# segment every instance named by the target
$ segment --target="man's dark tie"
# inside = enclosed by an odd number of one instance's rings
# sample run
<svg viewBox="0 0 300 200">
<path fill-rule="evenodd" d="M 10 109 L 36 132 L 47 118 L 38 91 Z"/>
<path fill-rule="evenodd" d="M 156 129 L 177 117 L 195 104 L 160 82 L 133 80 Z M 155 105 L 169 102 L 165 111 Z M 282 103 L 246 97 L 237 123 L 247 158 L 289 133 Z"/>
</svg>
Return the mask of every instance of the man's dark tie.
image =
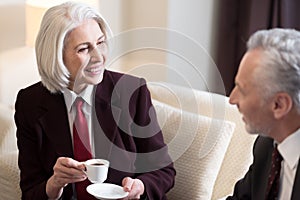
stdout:
<svg viewBox="0 0 300 200">
<path fill-rule="evenodd" d="M 272 155 L 272 160 L 270 173 L 268 178 L 268 182 L 266 194 L 266 200 L 274 200 L 278 199 L 279 185 L 280 175 L 281 163 L 283 159 L 279 152 L 277 148 L 277 145 L 275 145 Z"/>
<path fill-rule="evenodd" d="M 89 134 L 87 122 L 84 114 L 82 111 L 83 99 L 78 97 L 75 101 L 76 111 L 76 116 L 74 120 L 73 127 L 74 159 L 81 162 L 81 161 L 85 161 L 92 158 L 91 146 L 90 145 Z M 87 193 L 86 188 L 90 183 L 91 182 L 86 179 L 85 181 L 75 183 L 75 186 L 78 200 L 90 200 L 95 199 L 94 197 Z"/>
</svg>

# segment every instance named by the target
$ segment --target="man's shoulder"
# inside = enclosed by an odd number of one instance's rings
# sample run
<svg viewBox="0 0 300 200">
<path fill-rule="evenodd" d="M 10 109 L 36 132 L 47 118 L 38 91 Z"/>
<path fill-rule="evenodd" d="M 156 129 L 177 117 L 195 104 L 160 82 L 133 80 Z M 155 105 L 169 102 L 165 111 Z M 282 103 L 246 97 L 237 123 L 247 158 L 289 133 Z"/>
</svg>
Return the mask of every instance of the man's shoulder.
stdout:
<svg viewBox="0 0 300 200">
<path fill-rule="evenodd" d="M 273 148 L 273 144 L 274 140 L 271 138 L 263 136 L 258 136 L 254 144 L 254 150 L 253 148 L 254 155 L 256 159 L 262 160 L 262 162 L 266 162 L 266 160 L 265 159 L 269 157 L 272 152 Z"/>
<path fill-rule="evenodd" d="M 254 144 L 254 147 L 265 147 L 269 148 L 273 146 L 273 144 L 274 140 L 272 138 L 263 136 L 258 136 Z"/>
</svg>

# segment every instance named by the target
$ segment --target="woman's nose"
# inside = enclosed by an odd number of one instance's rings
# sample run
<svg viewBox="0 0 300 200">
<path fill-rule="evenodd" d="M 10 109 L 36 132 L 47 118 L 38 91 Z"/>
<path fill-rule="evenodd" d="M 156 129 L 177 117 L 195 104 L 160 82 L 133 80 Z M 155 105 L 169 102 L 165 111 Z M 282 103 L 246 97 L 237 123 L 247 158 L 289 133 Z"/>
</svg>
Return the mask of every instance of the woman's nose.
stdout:
<svg viewBox="0 0 300 200">
<path fill-rule="evenodd" d="M 96 47 L 90 52 L 90 54 L 92 61 L 96 62 L 99 61 L 97 62 L 102 62 L 103 60 L 103 56 L 101 51 L 100 48 Z"/>
</svg>

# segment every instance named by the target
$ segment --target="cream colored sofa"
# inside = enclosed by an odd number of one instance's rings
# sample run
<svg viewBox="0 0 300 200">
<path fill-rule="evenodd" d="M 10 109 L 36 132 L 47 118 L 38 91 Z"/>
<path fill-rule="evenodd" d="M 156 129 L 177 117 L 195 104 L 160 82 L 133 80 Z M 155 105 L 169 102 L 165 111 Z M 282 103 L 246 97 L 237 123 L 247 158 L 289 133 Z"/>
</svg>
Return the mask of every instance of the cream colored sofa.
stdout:
<svg viewBox="0 0 300 200">
<path fill-rule="evenodd" d="M 244 131 L 244 127 L 241 117 L 236 108 L 228 103 L 228 98 L 224 96 L 165 83 L 149 83 L 148 86 L 151 92 L 153 104 L 155 108 L 167 144 L 172 158 L 174 159 L 177 172 L 175 188 L 168 195 L 169 199 L 179 200 L 182 199 L 218 199 L 232 193 L 233 187 L 235 182 L 242 177 L 252 160 L 252 156 L 251 151 L 253 142 L 256 136 L 251 136 Z M 0 199 L 20 199 L 20 190 L 18 185 L 19 179 L 19 172 L 17 164 L 17 157 L 18 153 L 16 145 L 15 128 L 13 117 L 14 111 L 11 106 L 0 104 Z"/>
</svg>

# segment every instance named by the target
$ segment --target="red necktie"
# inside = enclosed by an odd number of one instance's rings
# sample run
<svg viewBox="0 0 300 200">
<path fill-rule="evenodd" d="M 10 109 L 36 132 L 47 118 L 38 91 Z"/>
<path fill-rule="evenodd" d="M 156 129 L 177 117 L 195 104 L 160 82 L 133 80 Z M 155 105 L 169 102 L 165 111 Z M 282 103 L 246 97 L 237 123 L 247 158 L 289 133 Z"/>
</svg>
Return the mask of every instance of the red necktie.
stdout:
<svg viewBox="0 0 300 200">
<path fill-rule="evenodd" d="M 268 178 L 268 182 L 266 196 L 265 200 L 274 200 L 278 199 L 279 186 L 280 174 L 281 166 L 281 162 L 283 159 L 278 150 L 276 145 L 273 151 L 272 156 L 272 160 L 270 173 Z"/>
<path fill-rule="evenodd" d="M 89 133 L 88 128 L 87 121 L 82 110 L 83 101 L 82 98 L 78 98 L 75 100 L 76 110 L 76 116 L 73 125 L 73 133 L 74 159 L 78 161 L 85 161 L 92 158 L 91 145 L 90 147 Z M 92 199 L 94 200 L 93 196 L 87 193 L 86 188 L 90 183 L 87 178 L 85 181 L 75 183 L 75 185 L 77 196 L 77 200 L 87 200 Z"/>
</svg>

